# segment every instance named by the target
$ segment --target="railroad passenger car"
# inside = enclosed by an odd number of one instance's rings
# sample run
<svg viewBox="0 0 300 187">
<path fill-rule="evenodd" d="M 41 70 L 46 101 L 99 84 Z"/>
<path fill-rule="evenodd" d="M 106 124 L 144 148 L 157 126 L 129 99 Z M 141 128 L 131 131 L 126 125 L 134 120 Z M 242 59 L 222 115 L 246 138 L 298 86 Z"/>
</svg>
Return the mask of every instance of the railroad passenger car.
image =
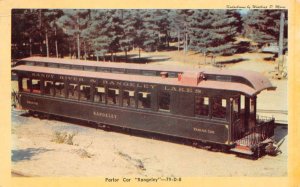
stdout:
<svg viewBox="0 0 300 187">
<path fill-rule="evenodd" d="M 274 119 L 256 116 L 257 95 L 262 91 L 275 89 L 267 78 L 256 72 L 246 71 L 236 71 L 220 69 L 193 69 L 143 65 L 85 62 L 86 61 L 43 58 L 25 58 L 13 68 L 13 72 L 17 75 L 21 107 L 27 110 L 89 121 L 100 124 L 105 124 L 154 133 L 183 138 L 215 145 L 219 145 L 232 151 L 247 155 L 260 156 L 260 152 L 264 149 L 264 143 L 274 136 Z"/>
</svg>

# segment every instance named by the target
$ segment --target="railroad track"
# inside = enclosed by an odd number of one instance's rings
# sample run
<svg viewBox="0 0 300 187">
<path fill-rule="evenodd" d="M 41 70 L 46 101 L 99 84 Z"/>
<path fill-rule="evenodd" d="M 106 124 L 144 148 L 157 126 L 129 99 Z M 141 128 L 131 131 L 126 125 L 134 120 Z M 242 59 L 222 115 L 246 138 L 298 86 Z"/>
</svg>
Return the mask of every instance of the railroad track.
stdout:
<svg viewBox="0 0 300 187">
<path fill-rule="evenodd" d="M 287 110 L 271 110 L 261 109 L 257 109 L 257 112 L 263 113 L 267 113 L 282 114 L 286 114 L 287 116 L 288 112 Z"/>
<path fill-rule="evenodd" d="M 288 115 L 288 111 L 286 110 L 271 110 L 261 109 L 257 109 L 257 113 L 262 113 L 275 114 L 279 114 Z M 288 121 L 286 120 L 279 120 L 275 118 L 275 124 L 278 125 L 287 125 L 288 123 Z"/>
</svg>

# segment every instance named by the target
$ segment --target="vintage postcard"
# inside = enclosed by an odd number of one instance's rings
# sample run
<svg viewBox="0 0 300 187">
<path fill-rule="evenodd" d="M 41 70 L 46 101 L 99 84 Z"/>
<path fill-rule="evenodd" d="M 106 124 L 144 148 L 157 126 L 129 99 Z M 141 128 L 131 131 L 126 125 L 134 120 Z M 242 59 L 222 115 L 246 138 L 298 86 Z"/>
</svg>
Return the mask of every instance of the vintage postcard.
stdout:
<svg viewBox="0 0 300 187">
<path fill-rule="evenodd" d="M 206 186 L 255 186 L 299 186 L 299 140 L 297 91 L 300 83 L 296 75 L 299 68 L 296 62 L 297 52 L 296 44 L 299 39 L 299 24 L 296 20 L 299 1 L 209 2 L 191 0 L 183 2 L 175 0 L 171 1 L 88 1 L 69 2 L 9 1 L 1 0 L 0 19 L 2 39 L 1 43 L 0 72 L 2 87 L 1 111 L 3 141 L 0 147 L 0 187 L 13 186 Z"/>
</svg>

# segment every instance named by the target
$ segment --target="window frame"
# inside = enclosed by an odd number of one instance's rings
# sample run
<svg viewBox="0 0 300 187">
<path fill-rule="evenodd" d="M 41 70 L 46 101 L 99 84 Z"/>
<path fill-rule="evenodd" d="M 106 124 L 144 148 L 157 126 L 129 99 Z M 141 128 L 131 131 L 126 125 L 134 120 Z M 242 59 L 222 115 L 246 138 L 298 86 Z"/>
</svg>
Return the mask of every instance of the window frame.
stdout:
<svg viewBox="0 0 300 187">
<path fill-rule="evenodd" d="M 211 118 L 213 119 L 222 120 L 226 120 L 227 122 L 228 118 L 228 104 L 231 102 L 229 102 L 227 97 L 223 97 L 219 95 L 215 95 L 217 96 L 213 96 L 210 98 L 211 106 Z M 215 112 L 216 111 L 213 111 L 217 109 L 214 109 L 214 99 L 217 99 L 215 98 L 221 99 L 221 103 L 215 103 L 217 104 L 221 104 L 220 106 L 222 107 L 221 109 L 222 111 L 223 106 L 221 105 L 223 105 L 223 101 L 224 99 L 226 103 L 224 117 L 222 117 L 214 116 Z"/>
<path fill-rule="evenodd" d="M 67 82 L 67 97 L 65 98 L 73 100 L 79 100 L 80 91 L 79 90 L 79 85 L 80 85 L 79 83 L 74 81 L 69 81 L 71 82 Z M 71 89 L 70 91 L 70 86 L 74 86 L 75 87 L 71 90 L 73 91 L 72 97 L 70 97 L 70 93 Z M 76 97 L 75 93 L 76 94 L 77 92 L 78 96 Z"/>
<path fill-rule="evenodd" d="M 54 93 L 54 97 L 63 98 L 67 97 L 66 96 L 66 85 L 65 81 L 56 81 L 58 80 L 54 81 L 54 91 L 55 89 Z M 59 96 L 58 97 L 57 92 L 56 83 L 63 83 L 63 87 L 60 92 L 61 92 Z"/>
<path fill-rule="evenodd" d="M 160 91 L 158 94 L 158 111 L 162 112 L 171 113 L 171 92 L 165 91 Z M 169 95 L 168 100 L 168 104 L 169 108 L 168 106 L 169 109 L 167 109 L 161 108 L 161 97 L 163 94 L 167 94 Z"/>
<path fill-rule="evenodd" d="M 99 104 L 107 104 L 107 86 L 102 84 L 95 84 L 92 89 L 94 89 L 93 96 L 92 94 L 93 100 L 93 102 Z M 98 93 L 102 93 L 103 97 L 104 95 L 104 100 L 102 100 L 102 96 L 100 95 L 99 94 L 100 98 L 99 96 L 99 101 L 95 101 L 95 97 Z M 104 90 L 104 92 L 101 92 L 95 91 L 99 88 L 103 88 Z"/>
<path fill-rule="evenodd" d="M 121 94 L 121 89 L 119 87 L 113 86 L 107 86 L 106 91 L 106 104 L 114 106 L 120 106 L 121 100 L 121 96 L 120 98 Z M 115 90 L 115 95 L 116 103 L 110 103 L 109 91 L 111 90 Z M 118 94 L 116 94 L 116 93 L 118 89 Z"/>
<path fill-rule="evenodd" d="M 90 84 L 88 84 L 80 83 L 79 86 L 79 101 L 91 101 L 92 97 L 91 91 L 92 87 Z M 89 92 L 88 90 L 89 95 L 89 99 L 87 96 L 86 99 L 82 99 L 82 95 L 85 88 L 85 87 L 89 87 Z M 81 89 L 82 86 L 83 89 Z"/>
<path fill-rule="evenodd" d="M 127 88 L 123 88 L 122 91 L 122 106 L 124 107 L 133 108 L 137 108 L 137 104 L 136 95 L 137 94 L 135 88 L 134 89 L 130 88 L 132 89 L 128 88 L 127 90 Z M 129 102 L 129 104 L 125 106 L 124 104 L 125 102 L 124 103 L 125 94 L 123 93 L 128 92 L 128 96 L 127 98 Z M 133 91 L 133 96 L 130 96 L 130 92 L 131 94 Z M 133 104 L 132 102 L 133 100 Z"/>
<path fill-rule="evenodd" d="M 211 117 L 211 109 L 210 111 L 211 105 L 211 97 L 210 97 L 207 95 L 195 94 L 194 97 L 194 114 L 196 117 L 209 118 Z M 203 98 L 203 103 L 205 103 L 205 98 L 209 99 L 208 100 L 207 111 L 207 115 L 197 114 L 196 111 L 196 97 L 200 97 Z"/>
<path fill-rule="evenodd" d="M 146 90 L 140 89 L 142 90 L 137 90 L 137 95 L 136 93 L 137 97 L 136 95 L 137 99 L 136 101 L 137 107 L 137 109 L 147 110 L 151 110 L 152 108 L 152 103 L 153 99 L 152 98 L 153 92 L 149 91 L 151 90 L 144 89 Z M 138 107 L 140 106 L 139 104 L 140 100 L 139 99 L 139 94 L 142 93 L 147 93 L 147 97 L 146 97 L 147 99 L 149 94 L 149 107 L 147 107 L 145 108 L 146 107 L 141 108 L 143 107 Z"/>
<path fill-rule="evenodd" d="M 40 79 L 33 78 L 29 79 L 31 80 L 31 87 L 30 92 L 36 94 L 42 94 L 42 84 L 41 86 L 42 80 Z M 34 86 L 33 81 L 37 81 L 37 84 L 34 84 L 39 86 L 39 89 L 34 89 Z"/>
<path fill-rule="evenodd" d="M 43 95 L 50 96 L 54 96 L 55 89 L 54 85 L 55 81 L 53 80 L 44 80 L 43 82 L 44 86 Z M 46 84 L 49 82 L 53 83 L 51 84 L 49 90 L 49 94 L 46 92 L 47 86 Z M 52 95 L 51 92 L 51 88 L 52 90 Z"/>
</svg>

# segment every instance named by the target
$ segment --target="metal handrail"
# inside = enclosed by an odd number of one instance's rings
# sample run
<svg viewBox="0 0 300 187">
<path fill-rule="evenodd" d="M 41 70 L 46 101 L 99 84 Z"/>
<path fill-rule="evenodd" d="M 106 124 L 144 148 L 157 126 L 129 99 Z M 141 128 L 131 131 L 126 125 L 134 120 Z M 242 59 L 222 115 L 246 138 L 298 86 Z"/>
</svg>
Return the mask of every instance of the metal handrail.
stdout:
<svg viewBox="0 0 300 187">
<path fill-rule="evenodd" d="M 238 144 L 242 145 L 253 146 L 257 145 L 268 138 L 272 137 L 274 135 L 275 119 L 273 118 L 262 116 L 257 116 L 256 121 L 256 125 L 252 128 L 246 132 L 242 134 L 235 134 L 236 138 L 238 139 L 237 142 Z"/>
</svg>

